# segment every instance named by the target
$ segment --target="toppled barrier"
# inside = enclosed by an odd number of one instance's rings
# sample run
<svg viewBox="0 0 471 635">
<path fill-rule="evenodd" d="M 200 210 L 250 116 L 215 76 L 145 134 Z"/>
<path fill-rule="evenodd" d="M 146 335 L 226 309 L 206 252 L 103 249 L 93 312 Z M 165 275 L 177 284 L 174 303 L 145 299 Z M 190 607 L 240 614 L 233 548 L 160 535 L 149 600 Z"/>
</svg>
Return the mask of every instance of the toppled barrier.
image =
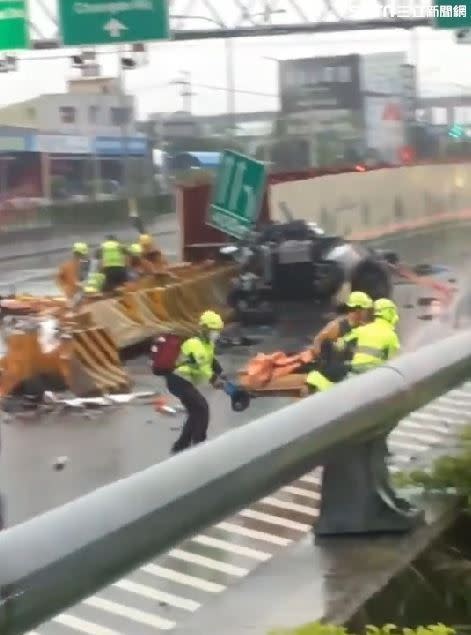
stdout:
<svg viewBox="0 0 471 635">
<path fill-rule="evenodd" d="M 79 397 L 125 392 L 131 388 L 131 382 L 121 363 L 119 351 L 142 343 L 158 334 L 172 332 L 185 337 L 197 333 L 199 315 L 206 309 L 218 310 L 226 321 L 231 318 L 231 310 L 224 304 L 235 268 L 231 266 L 221 266 L 206 262 L 196 265 L 181 265 L 172 267 L 170 272 L 179 278 L 162 275 L 162 285 L 149 287 L 147 280 L 141 288 L 108 298 L 89 298 L 78 312 L 72 312 L 63 301 L 46 298 L 30 298 L 21 300 L 22 313 L 31 306 L 30 314 L 20 324 L 18 320 L 5 337 L 7 351 L 1 362 L 0 398 L 22 390 L 26 382 L 34 381 L 39 390 L 57 390 L 58 385 L 68 388 Z M 43 314 L 53 311 L 56 332 L 45 348 L 41 342 L 41 327 L 52 318 Z"/>
<path fill-rule="evenodd" d="M 159 334 L 170 331 L 182 336 L 189 336 L 195 334 L 200 314 L 207 309 L 217 310 L 226 321 L 230 320 L 233 311 L 226 306 L 226 298 L 229 290 L 230 280 L 235 270 L 233 266 L 210 266 L 206 265 L 178 269 L 184 273 L 180 282 L 173 281 L 166 285 L 126 292 L 119 297 L 100 300 L 88 303 L 85 310 L 93 324 L 110 332 L 120 350 L 143 342 Z"/>
<path fill-rule="evenodd" d="M 4 333 L 7 351 L 1 363 L 0 397 L 30 394 L 39 398 L 45 390 L 69 389 L 79 396 L 88 396 L 120 392 L 129 390 L 131 382 L 121 363 L 115 343 L 105 329 L 95 328 L 61 333 L 57 323 L 51 327 L 52 320 L 31 319 L 14 326 Z"/>
<path fill-rule="evenodd" d="M 100 394 L 125 392 L 131 388 L 131 382 L 122 365 L 114 340 L 106 329 L 100 328 L 93 328 L 84 330 L 73 331 L 70 336 L 70 353 L 67 376 L 67 382 L 70 389 L 79 396 L 86 396 Z"/>
</svg>

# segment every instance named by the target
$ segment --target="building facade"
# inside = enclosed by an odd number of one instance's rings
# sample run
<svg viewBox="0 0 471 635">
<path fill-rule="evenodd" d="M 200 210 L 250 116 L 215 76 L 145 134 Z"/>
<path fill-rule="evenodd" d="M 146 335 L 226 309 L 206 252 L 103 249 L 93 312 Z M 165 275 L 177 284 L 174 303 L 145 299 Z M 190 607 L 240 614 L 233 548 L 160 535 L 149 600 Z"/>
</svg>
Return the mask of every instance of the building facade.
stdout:
<svg viewBox="0 0 471 635">
<path fill-rule="evenodd" d="M 0 108 L 0 126 L 10 126 L 32 128 L 51 133 L 58 132 L 63 134 L 108 137 L 128 135 L 135 135 L 137 130 L 135 120 L 135 105 L 133 97 L 122 93 L 119 80 L 112 78 L 69 80 L 67 93 L 43 95 L 27 101 Z"/>
</svg>

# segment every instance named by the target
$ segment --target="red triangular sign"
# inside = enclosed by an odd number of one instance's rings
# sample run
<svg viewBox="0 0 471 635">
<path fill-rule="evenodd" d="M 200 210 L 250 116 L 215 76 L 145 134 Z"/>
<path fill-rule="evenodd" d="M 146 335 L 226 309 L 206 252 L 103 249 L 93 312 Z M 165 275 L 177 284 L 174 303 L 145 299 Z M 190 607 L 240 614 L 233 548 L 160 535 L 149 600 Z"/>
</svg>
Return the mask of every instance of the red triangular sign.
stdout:
<svg viewBox="0 0 471 635">
<path fill-rule="evenodd" d="M 401 115 L 401 111 L 398 105 L 393 103 L 386 104 L 383 114 L 383 121 L 399 121 L 402 119 Z"/>
</svg>

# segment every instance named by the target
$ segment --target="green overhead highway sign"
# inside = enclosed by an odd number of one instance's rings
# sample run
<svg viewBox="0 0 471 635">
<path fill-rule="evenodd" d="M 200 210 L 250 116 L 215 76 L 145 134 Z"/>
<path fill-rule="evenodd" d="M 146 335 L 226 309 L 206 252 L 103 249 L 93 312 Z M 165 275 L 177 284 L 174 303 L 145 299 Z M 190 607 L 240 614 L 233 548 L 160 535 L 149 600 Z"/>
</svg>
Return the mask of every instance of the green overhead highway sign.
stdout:
<svg viewBox="0 0 471 635">
<path fill-rule="evenodd" d="M 461 29 L 471 26 L 471 0 L 431 0 L 430 7 L 431 17 L 433 17 L 434 27 L 440 29 Z"/>
<path fill-rule="evenodd" d="M 266 174 L 264 164 L 243 155 L 230 151 L 224 151 L 217 177 L 212 200 L 209 210 L 207 224 L 227 234 L 238 238 L 242 237 L 256 224 L 264 194 Z"/>
<path fill-rule="evenodd" d="M 7 51 L 29 48 L 29 28 L 27 0 L 0 0 L 0 50 Z"/>
<path fill-rule="evenodd" d="M 138 42 L 153 40 L 163 40 L 169 38 L 169 17 L 168 0 L 59 0 L 60 31 L 63 44 L 67 46 L 93 45 Z"/>
</svg>

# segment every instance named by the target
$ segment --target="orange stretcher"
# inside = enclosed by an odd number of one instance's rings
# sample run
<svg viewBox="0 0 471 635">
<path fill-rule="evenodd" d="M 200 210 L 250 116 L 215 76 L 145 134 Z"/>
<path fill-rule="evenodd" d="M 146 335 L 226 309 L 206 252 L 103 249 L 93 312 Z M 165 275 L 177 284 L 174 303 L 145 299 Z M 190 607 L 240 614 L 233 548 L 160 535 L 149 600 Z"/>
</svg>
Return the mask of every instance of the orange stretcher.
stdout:
<svg viewBox="0 0 471 635">
<path fill-rule="evenodd" d="M 313 357 L 313 353 L 308 350 L 297 354 L 289 355 L 283 352 L 276 352 L 269 354 L 260 353 L 250 360 L 246 367 L 242 370 L 239 376 L 239 382 L 246 390 L 273 394 L 274 393 L 298 392 L 304 386 L 306 374 L 298 371 L 306 364 L 312 361 Z"/>
</svg>

